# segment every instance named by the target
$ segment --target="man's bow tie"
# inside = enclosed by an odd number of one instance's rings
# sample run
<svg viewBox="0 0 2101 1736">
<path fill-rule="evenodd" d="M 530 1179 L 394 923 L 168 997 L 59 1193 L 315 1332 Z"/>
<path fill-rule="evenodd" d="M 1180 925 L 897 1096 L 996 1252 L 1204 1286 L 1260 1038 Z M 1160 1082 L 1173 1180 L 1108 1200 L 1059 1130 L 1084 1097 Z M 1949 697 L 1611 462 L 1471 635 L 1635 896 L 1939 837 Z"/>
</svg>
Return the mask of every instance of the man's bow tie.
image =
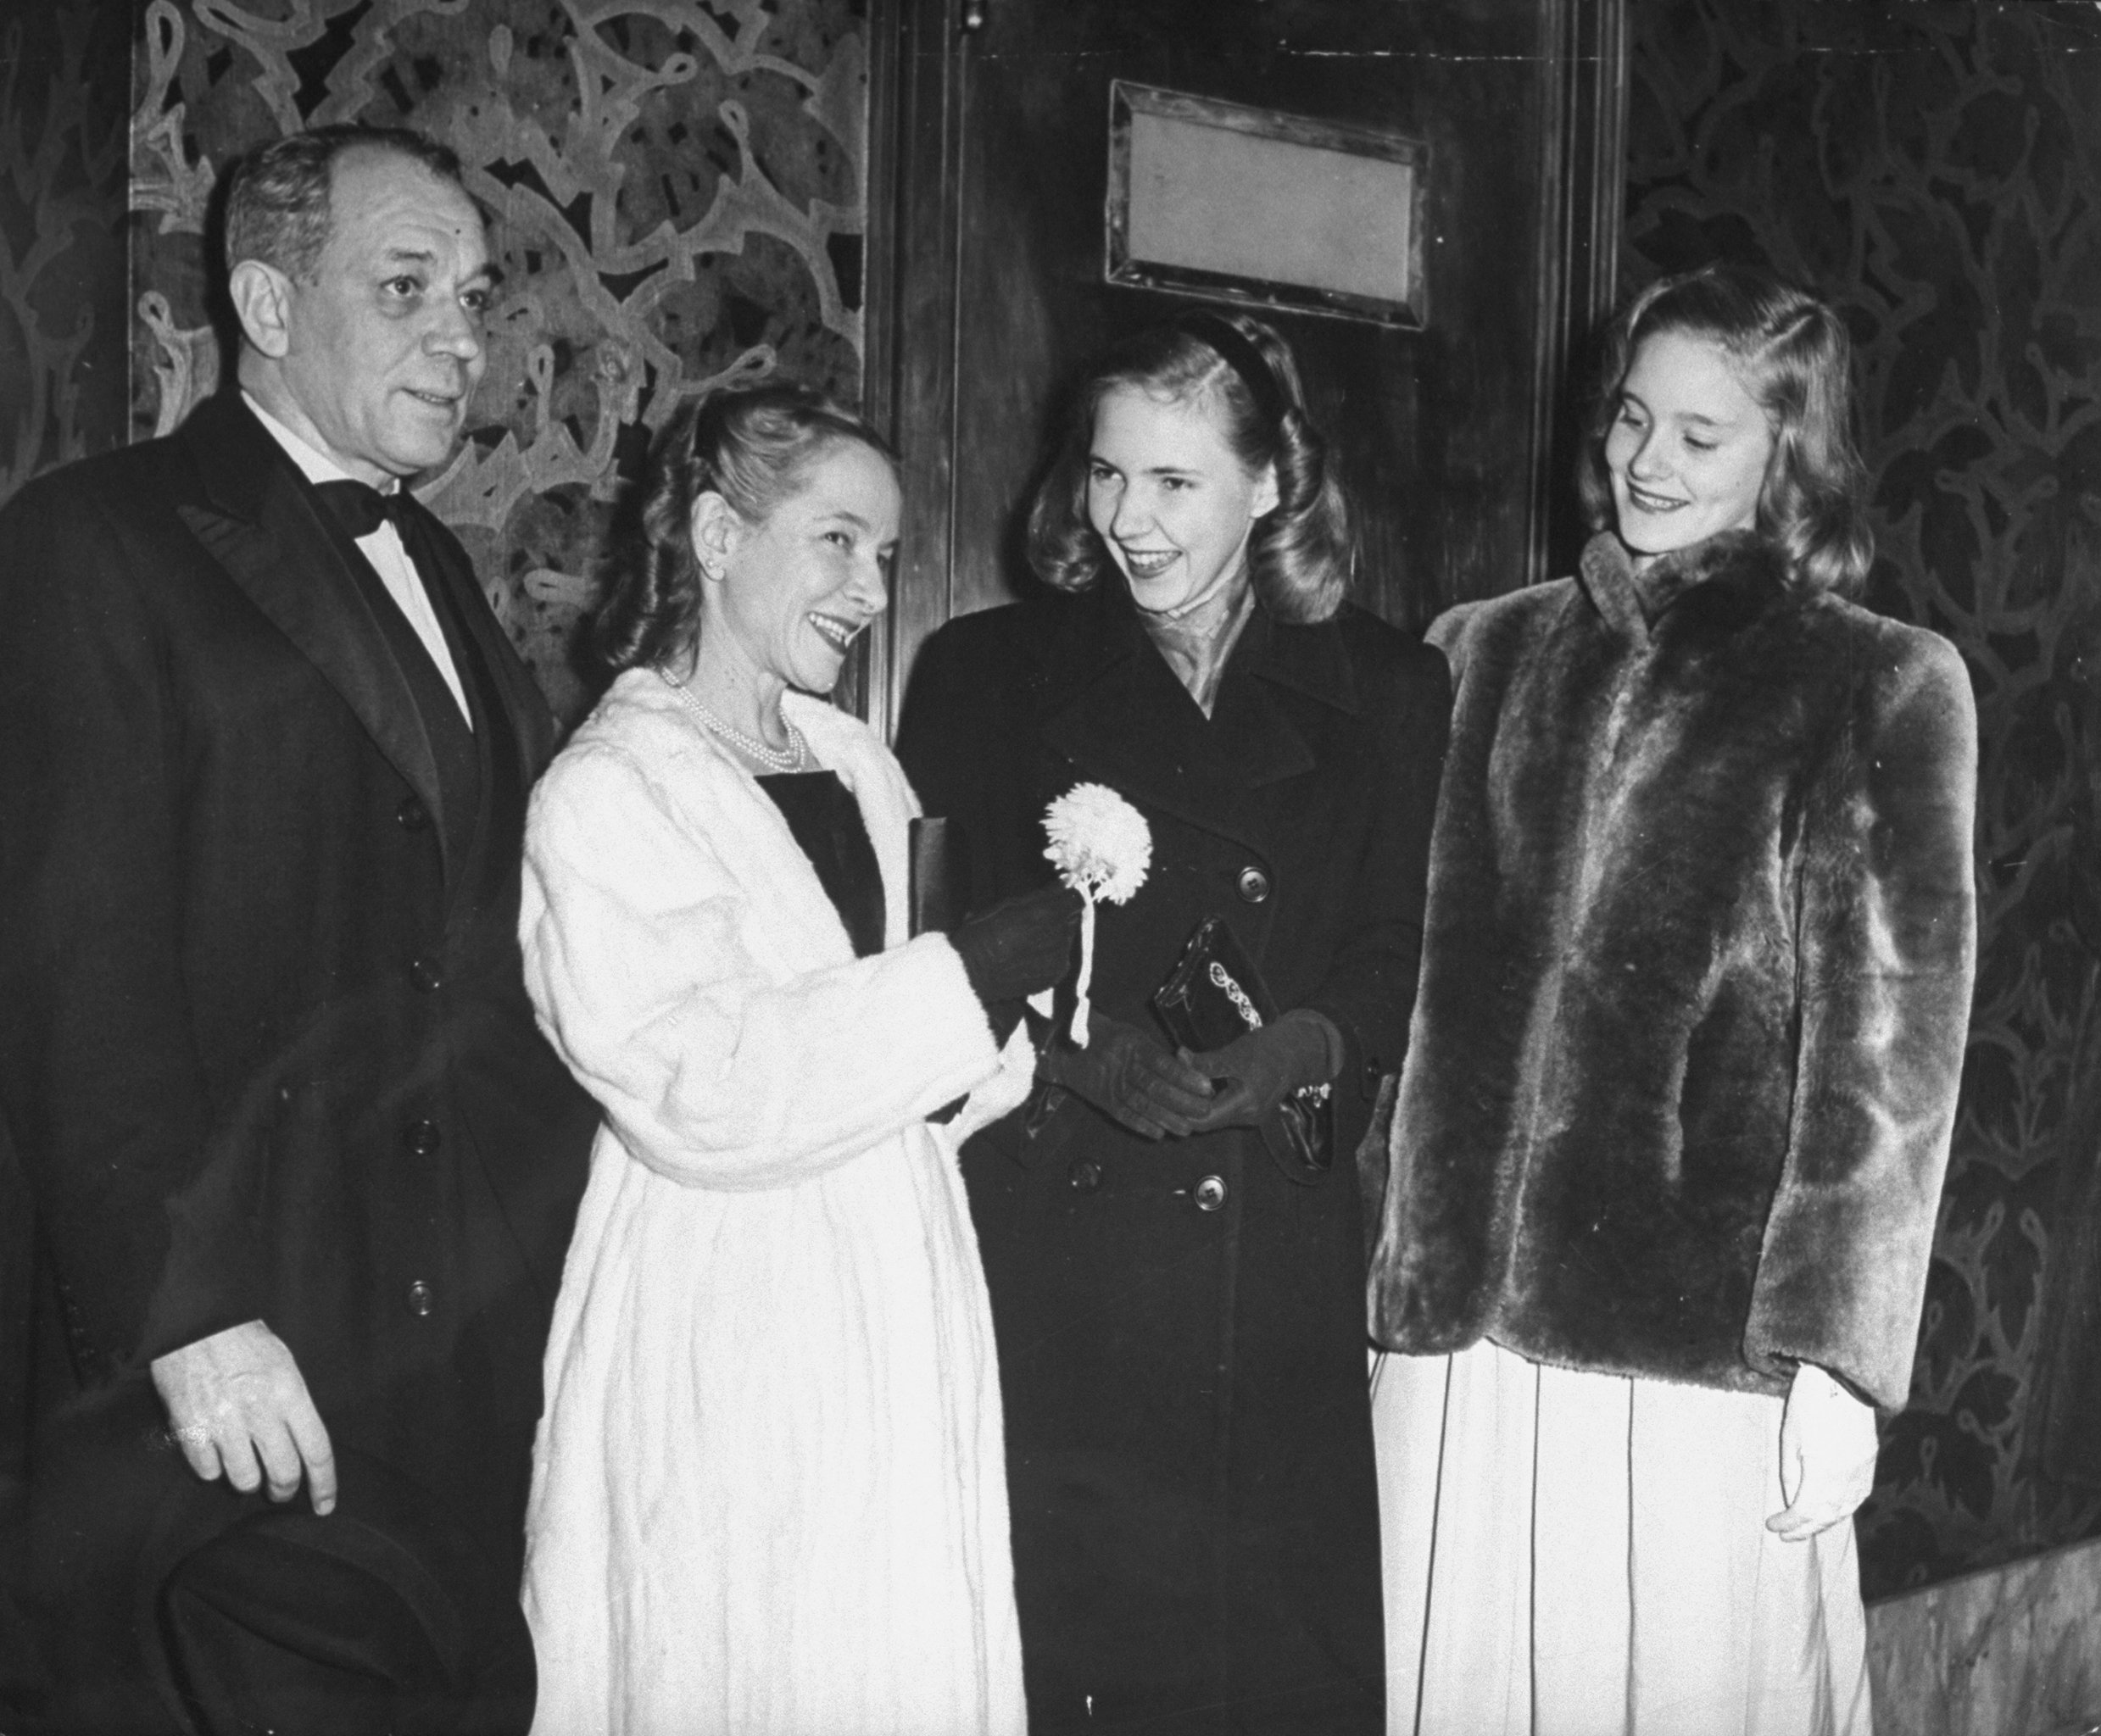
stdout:
<svg viewBox="0 0 2101 1736">
<path fill-rule="evenodd" d="M 322 481 L 315 485 L 320 498 L 354 540 L 371 534 L 384 521 L 392 521 L 404 538 L 415 504 L 407 487 L 399 487 L 391 493 L 383 493 L 366 483 L 352 480 Z"/>
</svg>

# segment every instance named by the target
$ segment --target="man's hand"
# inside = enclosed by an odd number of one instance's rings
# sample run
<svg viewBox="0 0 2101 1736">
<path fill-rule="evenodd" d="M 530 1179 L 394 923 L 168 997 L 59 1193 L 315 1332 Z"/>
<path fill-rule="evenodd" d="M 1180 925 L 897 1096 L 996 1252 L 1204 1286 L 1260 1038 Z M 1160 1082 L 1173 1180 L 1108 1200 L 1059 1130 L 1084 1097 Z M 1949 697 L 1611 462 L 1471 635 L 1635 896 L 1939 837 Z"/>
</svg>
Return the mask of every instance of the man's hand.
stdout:
<svg viewBox="0 0 2101 1736">
<path fill-rule="evenodd" d="M 1823 1370 L 1804 1362 L 1797 1366 L 1784 1412 L 1781 1438 L 1781 1472 L 1783 1496 L 1791 1505 L 1766 1521 L 1766 1527 L 1786 1542 L 1801 1542 L 1850 1517 L 1872 1488 L 1877 1452 L 1875 1409 L 1850 1394 Z"/>
<path fill-rule="evenodd" d="M 329 1514 L 337 1497 L 336 1472 L 330 1440 L 290 1350 L 259 1319 L 236 1326 L 154 1359 L 150 1372 L 169 1416 L 172 1434 L 198 1477 L 209 1482 L 224 1474 L 234 1488 L 246 1494 L 266 1482 L 270 1500 L 287 1502 L 297 1493 L 304 1476 L 315 1514 Z"/>
</svg>

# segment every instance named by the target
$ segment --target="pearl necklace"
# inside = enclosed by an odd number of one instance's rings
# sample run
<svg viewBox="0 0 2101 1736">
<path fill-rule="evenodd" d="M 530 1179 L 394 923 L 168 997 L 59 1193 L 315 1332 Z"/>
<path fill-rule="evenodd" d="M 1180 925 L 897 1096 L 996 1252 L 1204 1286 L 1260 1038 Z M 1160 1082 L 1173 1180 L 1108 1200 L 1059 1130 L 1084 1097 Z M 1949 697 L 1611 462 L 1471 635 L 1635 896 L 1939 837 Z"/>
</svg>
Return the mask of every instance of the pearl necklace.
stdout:
<svg viewBox="0 0 2101 1736">
<path fill-rule="evenodd" d="M 655 672 L 677 698 L 711 732 L 769 771 L 789 774 L 802 770 L 809 759 L 806 740 L 792 720 L 783 717 L 789 739 L 785 748 L 776 748 L 728 723 L 697 698 L 685 684 L 659 668 Z"/>
</svg>

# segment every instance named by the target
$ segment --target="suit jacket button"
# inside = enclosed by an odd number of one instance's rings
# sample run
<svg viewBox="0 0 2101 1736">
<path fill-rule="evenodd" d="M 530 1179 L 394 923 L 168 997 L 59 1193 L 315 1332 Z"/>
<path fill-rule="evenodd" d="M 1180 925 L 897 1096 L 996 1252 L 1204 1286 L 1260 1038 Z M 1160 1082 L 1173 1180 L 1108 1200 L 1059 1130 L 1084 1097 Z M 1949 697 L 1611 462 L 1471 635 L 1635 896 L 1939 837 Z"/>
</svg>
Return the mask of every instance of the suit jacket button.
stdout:
<svg viewBox="0 0 2101 1736">
<path fill-rule="evenodd" d="M 431 822 L 430 811 L 418 797 L 412 793 L 403 799 L 398 806 L 395 817 L 401 828 L 412 833 L 421 832 L 427 829 Z"/>
<path fill-rule="evenodd" d="M 1237 880 L 1237 891 L 1243 900 L 1251 904 L 1260 904 L 1268 899 L 1272 888 L 1270 876 L 1259 866 L 1250 865 L 1241 869 Z"/>
<path fill-rule="evenodd" d="M 1205 1212 L 1214 1212 L 1221 1209 L 1227 1199 L 1228 1188 L 1223 1178 L 1216 1175 L 1207 1175 L 1199 1180 L 1193 1191 L 1193 1197 L 1198 1208 Z"/>
<path fill-rule="evenodd" d="M 407 1309 L 414 1316 L 420 1318 L 427 1317 L 432 1311 L 434 1305 L 434 1295 L 432 1287 L 425 1281 L 419 1280 L 410 1283 L 404 1298 Z"/>
<path fill-rule="evenodd" d="M 420 958 L 411 962 L 409 970 L 410 984 L 418 993 L 433 993 L 442 986 L 443 977 L 436 964 L 430 960 Z"/>
<path fill-rule="evenodd" d="M 415 1156 L 426 1157 L 434 1155 L 442 1146 L 442 1133 L 438 1125 L 428 1119 L 418 1119 L 409 1123 L 403 1132 L 402 1142 L 405 1149 Z"/>
<path fill-rule="evenodd" d="M 1090 1193 L 1099 1188 L 1103 1178 L 1101 1166 L 1094 1160 L 1082 1157 L 1073 1163 L 1068 1170 L 1068 1178 L 1073 1188 L 1081 1193 Z"/>
</svg>

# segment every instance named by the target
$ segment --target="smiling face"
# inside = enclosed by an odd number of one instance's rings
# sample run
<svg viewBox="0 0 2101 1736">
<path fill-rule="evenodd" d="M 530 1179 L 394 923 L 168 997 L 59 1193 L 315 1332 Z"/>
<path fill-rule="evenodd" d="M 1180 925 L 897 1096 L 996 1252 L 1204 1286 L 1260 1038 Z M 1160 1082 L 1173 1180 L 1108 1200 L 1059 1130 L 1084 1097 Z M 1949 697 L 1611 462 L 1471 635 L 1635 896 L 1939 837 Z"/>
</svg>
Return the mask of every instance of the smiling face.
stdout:
<svg viewBox="0 0 2101 1736">
<path fill-rule="evenodd" d="M 259 379 L 242 376 L 268 409 L 354 475 L 375 485 L 442 464 L 449 457 L 462 427 L 469 399 L 487 364 L 481 330 L 492 279 L 483 225 L 462 189 L 410 158 L 376 147 L 345 152 L 332 167 L 329 231 L 310 281 L 299 281 L 254 261 L 237 267 L 235 292 L 252 343 L 263 359 Z"/>
<path fill-rule="evenodd" d="M 1179 614 L 1245 581 L 1248 537 L 1255 520 L 1276 506 L 1279 494 L 1273 465 L 1251 474 L 1227 443 L 1220 409 L 1208 392 L 1192 398 L 1158 398 L 1134 386 L 1121 385 L 1105 392 L 1095 410 L 1088 467 L 1086 501 L 1088 521 L 1105 542 L 1141 610 Z"/>
<path fill-rule="evenodd" d="M 1718 343 L 1687 333 L 1666 330 L 1641 341 L 1622 384 L 1619 408 L 1604 446 L 1620 539 L 1640 561 L 1691 545 L 1719 532 L 1753 526 L 1775 439 L 1768 420 Z"/>
<path fill-rule="evenodd" d="M 835 440 L 806 465 L 792 491 L 757 522 L 739 518 L 718 494 L 704 494 L 694 510 L 693 537 L 704 565 L 721 572 L 705 593 L 703 650 L 741 663 L 750 674 L 812 693 L 828 693 L 838 682 L 845 655 L 855 637 L 887 608 L 886 573 L 898 540 L 902 498 L 891 466 L 883 456 L 855 441 Z"/>
</svg>

